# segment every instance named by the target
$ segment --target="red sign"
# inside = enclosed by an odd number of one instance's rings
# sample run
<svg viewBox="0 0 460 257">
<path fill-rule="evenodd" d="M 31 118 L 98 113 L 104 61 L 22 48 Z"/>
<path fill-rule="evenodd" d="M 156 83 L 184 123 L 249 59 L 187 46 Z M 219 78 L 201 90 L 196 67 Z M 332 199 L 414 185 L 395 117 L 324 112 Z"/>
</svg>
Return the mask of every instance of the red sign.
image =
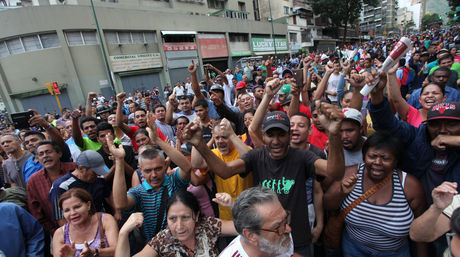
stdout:
<svg viewBox="0 0 460 257">
<path fill-rule="evenodd" d="M 219 38 L 221 39 L 213 38 L 212 39 L 206 38 L 201 38 L 203 39 L 199 39 L 200 48 L 202 56 L 202 58 L 211 58 L 222 57 L 226 57 L 228 56 L 228 52 L 227 43 L 225 38 Z"/>
<path fill-rule="evenodd" d="M 197 47 L 195 43 L 187 43 L 183 42 L 185 43 L 164 43 L 164 51 L 184 51 L 193 50 L 197 50 Z"/>
</svg>

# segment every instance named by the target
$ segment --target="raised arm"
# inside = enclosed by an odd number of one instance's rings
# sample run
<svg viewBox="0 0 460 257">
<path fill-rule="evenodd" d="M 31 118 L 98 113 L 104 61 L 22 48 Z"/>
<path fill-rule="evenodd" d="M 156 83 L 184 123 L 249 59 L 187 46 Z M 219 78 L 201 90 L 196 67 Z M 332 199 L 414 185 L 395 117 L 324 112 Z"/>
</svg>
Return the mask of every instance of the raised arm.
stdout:
<svg viewBox="0 0 460 257">
<path fill-rule="evenodd" d="M 387 76 L 388 97 L 391 104 L 395 107 L 395 111 L 398 113 L 402 120 L 406 121 L 407 120 L 407 116 L 409 109 L 409 105 L 406 101 L 401 94 L 399 81 L 398 80 L 396 76 L 396 72 L 399 66 L 399 63 L 398 63 L 388 71 Z"/>
<path fill-rule="evenodd" d="M 208 69 L 215 71 L 219 76 L 221 76 L 223 82 L 228 85 L 229 83 L 227 79 L 227 78 L 224 73 L 212 65 L 210 64 L 206 64 L 204 65 L 208 67 Z"/>
<path fill-rule="evenodd" d="M 296 113 L 299 112 L 300 108 L 300 99 L 299 101 L 300 91 L 302 90 L 301 86 L 300 89 L 297 83 L 291 82 L 291 92 L 292 97 L 287 114 L 290 117 Z"/>
<path fill-rule="evenodd" d="M 177 107 L 179 105 L 177 101 L 176 96 L 175 94 L 171 94 L 168 98 L 168 102 L 170 103 L 165 106 L 167 107 L 166 114 L 165 123 L 166 123 L 172 126 L 173 125 L 174 125 L 173 113 L 174 111 Z"/>
<path fill-rule="evenodd" d="M 266 77 L 268 78 L 269 77 L 273 77 L 273 73 L 271 68 L 273 65 L 274 57 L 271 56 L 270 55 L 266 61 L 266 70 L 267 68 L 266 73 L 267 73 Z"/>
<path fill-rule="evenodd" d="M 149 135 L 152 142 L 160 147 L 165 153 L 179 168 L 179 175 L 183 181 L 190 181 L 190 173 L 192 168 L 190 163 L 184 155 L 168 143 L 164 141 L 158 136 L 157 129 L 153 116 L 149 112 L 147 115 L 147 122 L 149 130 Z"/>
<path fill-rule="evenodd" d="M 81 148 L 84 148 L 84 143 L 80 128 L 79 119 L 81 116 L 81 111 L 77 109 L 75 109 L 72 113 L 71 115 L 72 119 L 72 136 L 74 140 L 76 145 Z"/>
<path fill-rule="evenodd" d="M 321 99 L 324 94 L 326 90 L 327 84 L 329 78 L 333 72 L 333 67 L 331 67 L 328 65 L 326 65 L 326 72 L 320 83 L 318 85 L 316 90 L 314 91 L 312 100 L 315 101 Z"/>
<path fill-rule="evenodd" d="M 126 93 L 124 92 L 120 92 L 122 93 L 117 94 L 116 98 L 117 100 L 117 104 L 116 121 L 117 127 L 121 129 L 126 135 L 130 135 L 132 131 L 131 132 L 131 127 L 124 123 L 123 120 L 123 109 L 122 111 L 124 101 L 126 98 Z"/>
<path fill-rule="evenodd" d="M 360 92 L 360 90 L 364 87 L 365 83 L 365 77 L 358 74 L 353 74 L 348 80 L 353 88 L 352 97 L 350 105 L 350 108 L 353 108 L 357 110 L 361 110 L 362 109 L 363 101 L 363 96 Z"/>
<path fill-rule="evenodd" d="M 195 97 L 198 100 L 203 100 L 204 98 L 204 96 L 201 91 L 199 85 L 196 73 L 197 69 L 197 67 L 192 58 L 192 60 L 188 67 L 188 71 L 191 77 L 192 87 Z"/>
<path fill-rule="evenodd" d="M 266 80 L 266 86 L 263 97 L 255 113 L 253 120 L 249 126 L 248 131 L 254 144 L 256 148 L 260 147 L 264 145 L 262 138 L 262 126 L 263 120 L 265 116 L 269 105 L 274 96 L 279 90 L 281 88 L 282 84 L 278 78 L 275 79 L 271 78 Z"/>
<path fill-rule="evenodd" d="M 92 102 L 93 98 L 97 98 L 97 94 L 94 92 L 88 92 L 87 99 L 86 103 L 85 116 L 88 116 L 95 117 L 95 115 L 92 111 Z"/>
<path fill-rule="evenodd" d="M 250 149 L 234 132 L 230 123 L 227 119 L 224 118 L 219 125 L 221 130 L 225 131 L 225 136 L 227 136 L 231 141 L 238 152 L 240 156 L 242 156 L 247 153 Z"/>
<path fill-rule="evenodd" d="M 133 208 L 135 203 L 134 198 L 131 196 L 127 195 L 127 189 L 124 172 L 124 159 L 125 153 L 124 149 L 121 145 L 116 147 L 113 142 L 113 135 L 107 133 L 106 139 L 110 152 L 115 159 L 115 171 L 112 190 L 113 196 L 113 200 L 115 208 L 129 210 Z"/>
<path fill-rule="evenodd" d="M 184 129 L 183 133 L 183 137 L 186 141 L 191 143 L 207 162 L 209 168 L 214 171 L 214 173 L 225 179 L 237 174 L 245 171 L 245 164 L 243 160 L 239 159 L 226 163 L 213 153 L 206 144 L 202 136 L 202 129 L 200 125 L 194 122 L 190 122 Z"/>
<path fill-rule="evenodd" d="M 35 114 L 34 115 L 29 121 L 30 126 L 39 126 L 45 129 L 49 136 L 51 140 L 55 143 L 64 151 L 64 149 L 68 147 L 61 135 L 59 131 L 56 127 L 50 125 L 43 116 L 39 115 L 37 111 L 33 110 L 28 110 L 33 112 Z"/>
<path fill-rule="evenodd" d="M 326 129 L 328 135 L 329 143 L 328 160 L 319 159 L 315 161 L 315 169 L 316 173 L 335 180 L 341 180 L 343 177 L 345 169 L 344 158 L 344 153 L 343 153 L 341 137 L 340 133 L 341 123 L 343 119 L 343 113 L 339 107 L 331 104 L 325 103 L 321 103 L 318 101 L 316 102 L 320 121 L 322 126 Z"/>
<path fill-rule="evenodd" d="M 417 242 L 432 242 L 450 230 L 450 219 L 442 213 L 444 209 L 448 207 L 452 202 L 453 196 L 458 193 L 456 189 L 457 187 L 457 183 L 451 182 L 444 182 L 439 186 L 432 190 L 433 204 L 420 216 L 413 221 L 410 228 L 410 238 Z"/>
</svg>

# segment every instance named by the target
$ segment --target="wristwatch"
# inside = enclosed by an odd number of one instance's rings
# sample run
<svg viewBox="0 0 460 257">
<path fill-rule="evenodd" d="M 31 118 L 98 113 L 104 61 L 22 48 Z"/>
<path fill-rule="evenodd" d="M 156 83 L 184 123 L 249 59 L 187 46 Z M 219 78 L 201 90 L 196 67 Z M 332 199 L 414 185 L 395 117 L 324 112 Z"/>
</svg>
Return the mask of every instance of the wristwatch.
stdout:
<svg viewBox="0 0 460 257">
<path fill-rule="evenodd" d="M 99 257 L 99 253 L 98 249 L 95 249 L 95 253 L 94 253 L 93 257 Z"/>
</svg>

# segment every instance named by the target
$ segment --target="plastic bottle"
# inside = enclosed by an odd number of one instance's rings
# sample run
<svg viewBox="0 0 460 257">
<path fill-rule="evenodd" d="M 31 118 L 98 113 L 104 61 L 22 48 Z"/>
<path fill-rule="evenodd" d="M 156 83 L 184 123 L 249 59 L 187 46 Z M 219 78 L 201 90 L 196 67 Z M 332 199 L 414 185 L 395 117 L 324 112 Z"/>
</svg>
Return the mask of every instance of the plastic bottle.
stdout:
<svg viewBox="0 0 460 257">
<path fill-rule="evenodd" d="M 411 41 L 410 39 L 406 37 L 402 37 L 390 54 L 385 60 L 382 66 L 379 70 L 378 73 L 380 74 L 382 71 L 386 72 L 394 66 L 399 60 L 402 57 L 410 50 L 411 46 Z M 372 85 L 365 85 L 360 92 L 363 96 L 367 96 L 378 83 L 379 79 L 377 78 Z"/>
</svg>

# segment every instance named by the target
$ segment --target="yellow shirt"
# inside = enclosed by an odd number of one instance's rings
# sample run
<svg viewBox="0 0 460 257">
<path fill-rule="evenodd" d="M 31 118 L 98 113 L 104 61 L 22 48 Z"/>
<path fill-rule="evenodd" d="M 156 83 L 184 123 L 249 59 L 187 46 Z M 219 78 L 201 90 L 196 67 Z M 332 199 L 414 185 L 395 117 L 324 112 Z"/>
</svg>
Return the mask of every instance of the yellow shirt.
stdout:
<svg viewBox="0 0 460 257">
<path fill-rule="evenodd" d="M 242 191 L 248 188 L 253 186 L 253 180 L 252 173 L 251 173 L 243 179 L 240 175 L 235 175 L 227 179 L 223 179 L 219 176 L 215 176 L 215 181 L 217 192 L 225 192 L 231 195 L 234 202 L 236 198 Z M 235 149 L 231 152 L 226 155 L 222 155 L 218 149 L 211 149 L 215 154 L 226 163 L 238 159 L 240 156 L 237 150 Z M 232 220 L 232 213 L 230 208 L 219 206 L 219 218 L 223 220 Z"/>
</svg>

